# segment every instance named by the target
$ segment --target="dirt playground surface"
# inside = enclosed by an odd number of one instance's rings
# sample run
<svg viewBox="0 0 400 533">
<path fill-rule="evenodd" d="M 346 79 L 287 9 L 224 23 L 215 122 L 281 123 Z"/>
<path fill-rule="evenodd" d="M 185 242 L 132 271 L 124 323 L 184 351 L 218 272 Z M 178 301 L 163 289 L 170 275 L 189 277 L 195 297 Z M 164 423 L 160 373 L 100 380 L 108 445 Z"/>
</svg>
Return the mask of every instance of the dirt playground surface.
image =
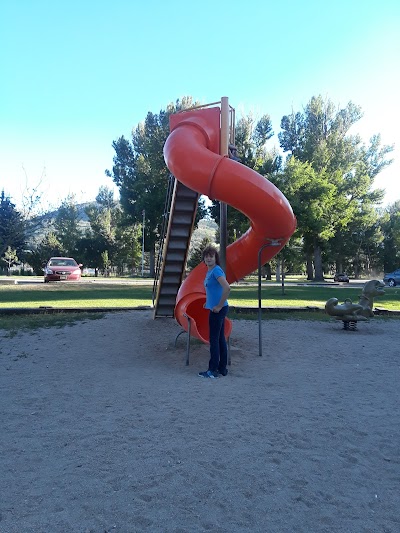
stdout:
<svg viewBox="0 0 400 533">
<path fill-rule="evenodd" d="M 10 337 L 0 329 L 0 463 L 1 467 L 0 533 L 7 533 L 258 532 L 262 533 L 305 532 L 400 532 L 400 359 L 398 321 L 375 318 L 368 323 L 360 323 L 356 332 L 342 331 L 340 322 L 268 321 L 263 322 L 263 357 L 258 356 L 258 321 L 235 321 L 231 344 L 232 363 L 228 376 L 213 380 L 199 378 L 196 372 L 207 369 L 208 347 L 192 342 L 190 366 L 185 366 L 186 338 L 183 334 L 173 346 L 180 329 L 172 320 L 152 320 L 149 310 L 106 314 L 104 318 L 58 329 L 43 329 Z"/>
</svg>

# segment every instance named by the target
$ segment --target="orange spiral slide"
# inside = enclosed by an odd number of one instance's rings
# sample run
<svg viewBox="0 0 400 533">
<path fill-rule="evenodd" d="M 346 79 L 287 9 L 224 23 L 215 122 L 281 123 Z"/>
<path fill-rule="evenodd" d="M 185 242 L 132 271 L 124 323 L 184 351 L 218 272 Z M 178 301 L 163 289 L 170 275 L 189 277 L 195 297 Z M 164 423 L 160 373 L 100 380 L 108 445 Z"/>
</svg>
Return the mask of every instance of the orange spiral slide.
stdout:
<svg viewBox="0 0 400 533">
<path fill-rule="evenodd" d="M 261 256 L 261 265 L 265 264 L 281 250 L 296 229 L 296 220 L 290 205 L 284 195 L 269 181 L 253 170 L 225 156 L 219 155 L 220 131 L 220 108 L 209 108 L 175 114 L 170 117 L 170 126 L 171 132 L 164 146 L 164 156 L 167 166 L 176 179 L 195 191 L 212 199 L 218 200 L 234 207 L 250 219 L 251 225 L 248 231 L 226 249 L 226 276 L 229 284 L 258 269 L 258 252 L 268 242 L 280 240 L 278 246 L 265 247 Z M 206 272 L 206 266 L 201 264 L 194 268 L 182 284 L 177 295 L 175 310 L 175 318 L 184 329 L 188 330 L 188 316 L 191 321 L 191 334 L 205 343 L 209 343 L 208 322 L 209 311 L 203 308 L 205 301 L 205 289 L 203 284 Z M 232 325 L 230 320 L 226 318 L 225 327 L 226 338 L 230 336 Z"/>
</svg>

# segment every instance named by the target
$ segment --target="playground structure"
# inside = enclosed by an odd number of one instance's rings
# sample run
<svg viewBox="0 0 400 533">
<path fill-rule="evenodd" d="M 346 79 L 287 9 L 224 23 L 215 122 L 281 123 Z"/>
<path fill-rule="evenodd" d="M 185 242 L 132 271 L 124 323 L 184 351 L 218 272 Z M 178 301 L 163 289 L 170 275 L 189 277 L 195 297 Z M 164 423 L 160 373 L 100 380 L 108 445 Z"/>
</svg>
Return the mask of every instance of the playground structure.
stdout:
<svg viewBox="0 0 400 533">
<path fill-rule="evenodd" d="M 185 331 L 204 342 L 208 343 L 208 310 L 203 308 L 205 301 L 205 289 L 203 283 L 207 266 L 200 264 L 184 279 L 184 270 L 199 196 L 204 195 L 225 205 L 229 204 L 249 218 L 251 227 L 236 241 L 225 249 L 223 211 L 221 209 L 221 263 L 225 270 L 228 283 L 232 283 L 255 271 L 260 263 L 264 265 L 282 249 L 295 230 L 296 220 L 290 205 L 284 195 L 268 180 L 253 170 L 228 157 L 228 144 L 234 144 L 234 110 L 228 106 L 227 97 L 220 102 L 174 114 L 170 118 L 170 134 L 164 146 L 164 157 L 168 168 L 175 178 L 167 230 L 163 245 L 162 258 L 154 309 L 154 317 L 173 316 Z M 231 320 L 225 319 L 225 334 L 228 339 L 232 328 Z"/>
<path fill-rule="evenodd" d="M 364 286 L 358 303 L 353 303 L 350 299 L 346 299 L 343 304 L 339 304 L 337 298 L 331 298 L 326 302 L 325 307 L 326 313 L 343 322 L 343 329 L 355 331 L 357 328 L 357 321 L 366 321 L 374 316 L 373 310 L 374 298 L 381 296 L 385 293 L 384 289 L 385 285 L 381 280 L 369 280 Z"/>
</svg>

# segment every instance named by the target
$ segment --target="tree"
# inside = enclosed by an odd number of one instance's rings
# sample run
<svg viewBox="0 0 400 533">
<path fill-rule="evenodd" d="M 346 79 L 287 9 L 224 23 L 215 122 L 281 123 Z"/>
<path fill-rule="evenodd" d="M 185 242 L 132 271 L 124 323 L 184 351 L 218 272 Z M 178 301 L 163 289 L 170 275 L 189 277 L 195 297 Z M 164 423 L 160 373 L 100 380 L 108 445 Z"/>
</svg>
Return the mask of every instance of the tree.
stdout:
<svg viewBox="0 0 400 533">
<path fill-rule="evenodd" d="M 25 175 L 25 185 L 21 197 L 21 214 L 25 222 L 26 231 L 26 235 L 28 246 L 34 246 L 38 235 L 42 235 L 50 228 L 52 220 L 46 212 L 43 206 L 43 185 L 45 177 L 45 167 L 35 184 L 31 185 L 28 184 L 29 180 L 25 169 L 23 166 L 23 171 Z"/>
<path fill-rule="evenodd" d="M 114 192 L 107 187 L 101 186 L 95 202 L 86 206 L 85 211 L 88 217 L 90 226 L 86 231 L 84 236 L 80 238 L 77 244 L 78 253 L 85 265 L 94 269 L 97 277 L 98 270 L 104 268 L 104 258 L 107 258 L 107 267 L 117 267 L 118 272 L 122 275 L 127 265 L 132 272 L 137 265 L 141 252 L 141 224 L 136 224 L 132 226 L 131 221 L 127 220 L 119 204 L 114 198 Z"/>
<path fill-rule="evenodd" d="M 63 247 L 53 231 L 49 231 L 38 244 L 35 249 L 28 251 L 25 255 L 25 259 L 33 269 L 36 275 L 43 275 L 43 267 L 50 257 L 63 255 Z"/>
<path fill-rule="evenodd" d="M 202 253 L 204 249 L 208 246 L 212 244 L 210 237 L 206 236 L 201 241 L 198 245 L 194 247 L 188 260 L 187 267 L 190 269 L 192 269 L 202 262 Z"/>
<path fill-rule="evenodd" d="M 77 241 L 77 255 L 82 263 L 87 268 L 93 268 L 95 271 L 95 276 L 97 277 L 99 269 L 101 269 L 103 264 L 102 259 L 102 254 L 106 249 L 107 244 L 101 236 L 87 231 L 86 234 Z"/>
<path fill-rule="evenodd" d="M 121 223 L 117 228 L 116 233 L 116 238 L 117 248 L 114 257 L 114 263 L 120 273 L 122 273 L 125 265 L 129 266 L 132 273 L 137 269 L 141 259 L 141 236 L 142 232 L 141 227 L 139 224 L 132 226 Z"/>
<path fill-rule="evenodd" d="M 74 195 L 69 195 L 62 203 L 58 210 L 54 223 L 54 233 L 58 241 L 62 247 L 62 251 L 65 255 L 72 256 L 76 255 L 78 241 L 81 236 L 81 230 L 79 226 L 80 220 L 79 212 Z"/>
<path fill-rule="evenodd" d="M 109 276 L 110 271 L 111 267 L 111 262 L 108 255 L 108 251 L 106 250 L 101 253 L 103 271 L 105 276 Z"/>
<path fill-rule="evenodd" d="M 139 124 L 132 133 L 132 141 L 130 142 L 122 136 L 112 144 L 116 154 L 113 160 L 114 164 L 112 171 L 107 170 L 106 174 L 111 177 L 119 189 L 121 205 L 129 221 L 132 225 L 141 223 L 145 212 L 145 241 L 146 251 L 150 252 L 150 265 L 151 275 L 154 275 L 154 266 L 155 244 L 160 239 L 163 220 L 166 193 L 170 174 L 165 164 L 163 156 L 163 147 L 169 134 L 169 116 L 178 111 L 189 108 L 195 105 L 191 97 L 186 97 L 168 105 L 166 110 L 161 110 L 158 114 L 148 113 L 144 122 Z M 200 202 L 198 218 L 202 218 L 206 211 L 204 202 Z"/>
<path fill-rule="evenodd" d="M 374 136 L 367 147 L 363 145 L 360 138 L 349 134 L 349 130 L 362 116 L 361 109 L 350 101 L 344 109 L 337 109 L 330 100 L 319 96 L 311 98 L 303 113 L 297 112 L 282 118 L 281 124 L 282 132 L 278 135 L 282 149 L 289 153 L 285 168 L 287 189 L 279 187 L 293 204 L 294 211 L 298 219 L 298 229 L 303 238 L 304 250 L 308 257 L 308 275 L 312 280 L 311 253 L 314 261 L 315 280 L 323 280 L 322 254 L 327 248 L 328 241 L 334 237 L 338 231 L 344 229 L 372 204 L 380 203 L 384 192 L 380 190 L 372 191 L 373 179 L 385 167 L 392 162 L 385 157 L 394 148 L 390 146 L 380 147 L 380 136 Z M 309 165 L 308 176 L 311 171 L 314 175 L 307 186 L 289 185 L 290 177 L 296 175 L 302 180 L 298 172 L 293 174 L 294 166 L 299 165 L 292 160 L 298 161 L 300 165 Z M 296 190 L 296 197 L 291 196 L 290 189 Z"/>
<path fill-rule="evenodd" d="M 119 221 L 121 217 L 121 210 L 114 198 L 113 191 L 107 187 L 101 186 L 95 202 L 86 207 L 85 211 L 89 219 L 90 228 L 86 233 L 85 239 L 93 239 L 95 243 L 94 247 L 97 248 L 96 260 L 97 264 L 95 268 L 104 263 L 103 260 L 99 261 L 103 252 L 107 251 L 107 258 L 112 265 L 114 261 L 113 258 L 117 250 L 116 233 Z"/>
<path fill-rule="evenodd" d="M 5 250 L 4 257 L 3 256 L 2 259 L 7 265 L 7 274 L 10 275 L 10 270 L 13 265 L 17 264 L 19 260 L 18 259 L 16 252 L 16 250 L 11 248 L 12 247 L 8 246 L 6 252 Z"/>
<path fill-rule="evenodd" d="M 235 131 L 235 144 L 237 148 L 241 163 L 259 173 L 267 178 L 271 178 L 281 167 L 282 159 L 275 149 L 269 151 L 266 146 L 268 140 L 273 136 L 272 123 L 269 115 L 263 115 L 258 121 L 250 114 L 239 119 Z M 233 242 L 248 230 L 250 223 L 247 217 L 237 210 L 230 206 L 227 206 L 227 220 L 228 242 Z M 219 225 L 220 222 L 220 202 L 213 200 L 210 210 L 210 214 Z"/>
<path fill-rule="evenodd" d="M 306 254 L 313 253 L 316 269 L 322 270 L 322 257 L 321 252 L 324 245 L 334 234 L 334 227 L 341 218 L 342 210 L 338 204 L 335 185 L 329 179 L 325 171 L 317 173 L 308 162 L 302 162 L 292 156 L 288 161 L 284 172 L 275 178 L 275 183 L 288 199 L 297 218 L 298 226 L 295 236 L 301 235 L 303 240 L 303 249 Z M 308 279 L 313 275 L 308 271 Z"/>
<path fill-rule="evenodd" d="M 3 189 L 0 195 L 0 257 L 4 256 L 5 252 L 9 247 L 15 250 L 17 254 L 23 251 L 25 244 L 25 224 L 22 216 L 8 196 L 6 196 Z"/>
<path fill-rule="evenodd" d="M 400 201 L 396 201 L 395 203 L 388 206 L 383 213 L 380 219 L 380 223 L 383 235 L 382 258 L 383 266 L 385 272 L 390 272 L 399 267 L 400 263 Z"/>
</svg>

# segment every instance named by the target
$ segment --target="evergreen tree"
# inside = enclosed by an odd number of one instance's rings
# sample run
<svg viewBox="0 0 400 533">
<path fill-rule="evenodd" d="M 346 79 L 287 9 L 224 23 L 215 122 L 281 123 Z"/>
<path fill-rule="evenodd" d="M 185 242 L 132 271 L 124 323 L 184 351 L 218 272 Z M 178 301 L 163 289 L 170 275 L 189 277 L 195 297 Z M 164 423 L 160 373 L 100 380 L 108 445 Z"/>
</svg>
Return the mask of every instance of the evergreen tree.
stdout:
<svg viewBox="0 0 400 533">
<path fill-rule="evenodd" d="M 3 257 L 8 248 L 14 249 L 18 255 L 25 249 L 25 224 L 22 216 L 10 199 L 3 190 L 0 195 L 0 257 Z"/>
<path fill-rule="evenodd" d="M 144 212 L 145 241 L 146 251 L 150 253 L 150 267 L 151 275 L 154 275 L 154 264 L 155 246 L 160 238 L 163 221 L 166 194 L 170 174 L 163 158 L 163 147 L 169 134 L 169 116 L 181 110 L 189 108 L 196 104 L 191 97 L 186 97 L 168 105 L 166 110 L 161 110 L 158 114 L 148 113 L 144 121 L 134 129 L 131 142 L 122 137 L 112 143 L 115 151 L 114 163 L 112 171 L 107 170 L 106 174 L 111 177 L 119 189 L 121 206 L 129 222 L 133 225 L 142 223 Z M 197 219 L 202 218 L 207 211 L 202 199 L 198 211 Z"/>
</svg>

